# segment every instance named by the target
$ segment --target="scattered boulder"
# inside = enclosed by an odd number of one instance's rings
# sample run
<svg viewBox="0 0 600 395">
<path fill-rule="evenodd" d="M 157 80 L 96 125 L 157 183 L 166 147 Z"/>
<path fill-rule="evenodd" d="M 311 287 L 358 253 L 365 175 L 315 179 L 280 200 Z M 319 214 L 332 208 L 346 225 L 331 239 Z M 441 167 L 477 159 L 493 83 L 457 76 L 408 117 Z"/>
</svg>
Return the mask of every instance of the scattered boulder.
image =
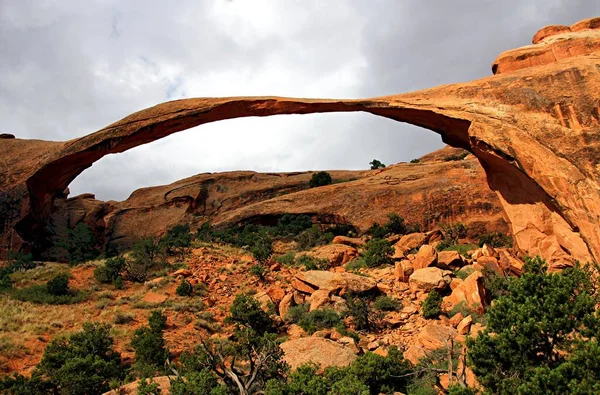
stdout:
<svg viewBox="0 0 600 395">
<path fill-rule="evenodd" d="M 497 275 L 501 277 L 505 276 L 504 272 L 500 266 L 497 259 L 494 257 L 483 256 L 478 258 L 475 264 L 473 265 L 476 270 L 483 272 L 486 270 L 494 272 Z"/>
<path fill-rule="evenodd" d="M 316 247 L 305 254 L 318 259 L 324 259 L 328 261 L 331 266 L 337 266 L 344 265 L 359 256 L 356 248 L 342 244 L 330 244 L 328 245 Z"/>
<path fill-rule="evenodd" d="M 291 307 L 295 305 L 294 301 L 294 297 L 292 293 L 290 293 L 285 295 L 282 299 L 279 304 L 279 314 L 282 319 L 285 319 L 287 316 Z"/>
<path fill-rule="evenodd" d="M 376 281 L 372 278 L 349 273 L 335 273 L 327 271 L 315 270 L 303 272 L 297 273 L 293 285 L 296 289 L 301 290 L 296 287 L 298 281 L 308 285 L 309 287 L 334 291 L 343 290 L 355 293 L 362 293 L 374 289 L 377 285 Z"/>
<path fill-rule="evenodd" d="M 451 281 L 451 276 L 452 272 L 435 267 L 427 267 L 425 268 L 415 270 L 409 277 L 409 283 L 412 291 L 421 290 L 428 291 L 434 289 L 445 289 Z"/>
<path fill-rule="evenodd" d="M 161 304 L 165 302 L 167 300 L 168 296 L 163 294 L 160 294 L 155 292 L 149 291 L 142 299 L 143 302 L 155 304 Z"/>
<path fill-rule="evenodd" d="M 357 248 L 365 246 L 366 242 L 362 239 L 358 238 L 352 238 L 345 236 L 335 236 L 332 242 L 334 244 L 340 244 L 349 246 Z"/>
<path fill-rule="evenodd" d="M 282 288 L 274 286 L 266 290 L 266 294 L 269 296 L 273 303 L 278 304 L 282 301 L 286 294 L 284 290 Z"/>
<path fill-rule="evenodd" d="M 457 334 L 454 328 L 436 322 L 432 322 L 424 327 L 417 336 L 418 341 L 426 350 L 435 350 L 447 346 L 450 340 L 454 338 Z"/>
<path fill-rule="evenodd" d="M 437 253 L 437 266 L 441 268 L 460 267 L 464 265 L 464 261 L 461 255 L 456 251 L 441 251 Z"/>
<path fill-rule="evenodd" d="M 322 308 L 330 303 L 330 298 L 331 290 L 319 289 L 312 293 L 310 300 L 310 306 L 309 311 L 313 311 Z"/>
<path fill-rule="evenodd" d="M 450 311 L 459 304 L 464 304 L 466 308 L 470 309 L 480 314 L 484 313 L 486 304 L 486 293 L 484 285 L 484 277 L 482 273 L 477 270 L 470 275 L 457 287 L 453 290 L 451 294 L 443 299 L 442 308 L 446 311 Z"/>
<path fill-rule="evenodd" d="M 457 326 L 457 331 L 459 335 L 464 335 L 468 334 L 470 329 L 473 322 L 473 318 L 469 315 L 469 316 L 465 317 L 461 320 Z"/>
<path fill-rule="evenodd" d="M 414 249 L 418 248 L 427 242 L 428 237 L 426 233 L 413 233 L 402 236 L 398 242 L 393 246 L 394 250 L 394 259 L 400 259 L 405 257 L 407 252 Z"/>
<path fill-rule="evenodd" d="M 394 276 L 396 281 L 403 282 L 408 282 L 408 279 L 414 271 L 412 264 L 410 261 L 406 259 L 395 263 L 395 267 Z"/>
<path fill-rule="evenodd" d="M 435 266 L 437 262 L 437 253 L 435 249 L 430 245 L 424 244 L 426 245 L 421 246 L 418 252 L 415 257 L 413 264 L 413 266 L 416 270 L 428 267 Z"/>
<path fill-rule="evenodd" d="M 319 337 L 305 337 L 284 342 L 280 346 L 284 353 L 284 359 L 290 366 L 293 371 L 299 366 L 309 362 L 313 362 L 319 364 L 322 370 L 330 366 L 343 367 L 349 365 L 356 359 L 356 355 L 351 348 L 331 340 Z"/>
</svg>

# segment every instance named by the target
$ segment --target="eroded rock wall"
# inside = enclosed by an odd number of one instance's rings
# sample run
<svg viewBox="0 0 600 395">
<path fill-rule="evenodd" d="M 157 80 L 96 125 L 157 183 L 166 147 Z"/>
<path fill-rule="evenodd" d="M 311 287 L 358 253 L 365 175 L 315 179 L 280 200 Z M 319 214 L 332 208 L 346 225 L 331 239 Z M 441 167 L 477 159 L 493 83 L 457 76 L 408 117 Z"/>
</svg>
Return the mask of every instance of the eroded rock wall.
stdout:
<svg viewBox="0 0 600 395">
<path fill-rule="evenodd" d="M 427 128 L 439 133 L 448 144 L 470 150 L 478 158 L 486 172 L 491 187 L 499 194 L 520 248 L 529 253 L 539 253 L 556 265 L 567 264 L 575 257 L 583 261 L 600 260 L 600 105 L 599 101 L 600 83 L 599 23 L 597 17 L 563 29 L 550 29 L 554 34 L 534 40 L 536 44 L 502 54 L 494 64 L 495 75 L 471 82 L 449 85 L 405 94 L 359 100 L 298 99 L 272 97 L 187 99 L 164 103 L 131 115 L 97 132 L 82 138 L 65 142 L 47 142 L 13 139 L 0 140 L 0 153 L 5 158 L 0 186 L 3 211 L 19 214 L 4 223 L 2 247 L 9 245 L 7 229 L 15 229 L 21 237 L 34 244 L 45 238 L 42 230 L 52 210 L 54 196 L 63 191 L 76 176 L 106 154 L 120 152 L 204 123 L 245 116 L 362 111 Z"/>
</svg>

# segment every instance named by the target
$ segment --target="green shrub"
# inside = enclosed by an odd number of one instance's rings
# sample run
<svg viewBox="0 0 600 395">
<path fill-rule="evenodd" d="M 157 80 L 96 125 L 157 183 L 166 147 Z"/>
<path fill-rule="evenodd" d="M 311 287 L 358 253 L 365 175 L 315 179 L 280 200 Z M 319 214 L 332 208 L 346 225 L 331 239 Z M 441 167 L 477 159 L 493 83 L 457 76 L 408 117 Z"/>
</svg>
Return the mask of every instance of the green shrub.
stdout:
<svg viewBox="0 0 600 395">
<path fill-rule="evenodd" d="M 375 222 L 367 229 L 365 233 L 375 239 L 382 239 L 386 237 L 388 233 L 388 229 L 384 226 L 381 226 L 379 223 Z"/>
<path fill-rule="evenodd" d="M 29 253 L 28 254 L 18 251 L 8 251 L 8 266 L 11 271 L 24 271 L 32 269 L 38 265 L 33 261 L 33 255 Z"/>
<path fill-rule="evenodd" d="M 303 231 L 312 227 L 312 219 L 310 216 L 306 215 L 284 214 L 278 221 L 277 228 L 275 232 L 277 236 L 284 237 L 295 236 L 299 234 Z"/>
<path fill-rule="evenodd" d="M 260 303 L 252 296 L 244 294 L 237 294 L 230 308 L 230 315 L 226 319 L 226 323 L 230 323 L 250 328 L 261 335 L 266 332 L 272 331 L 274 326 L 274 322 L 266 312 L 262 310 Z"/>
<path fill-rule="evenodd" d="M 4 290 L 9 289 L 12 287 L 12 283 L 11 274 L 14 272 L 8 268 L 4 267 L 0 267 L 0 290 Z"/>
<path fill-rule="evenodd" d="M 180 283 L 176 289 L 176 294 L 183 297 L 186 296 L 190 296 L 192 295 L 194 290 L 192 285 L 185 279 L 182 279 Z"/>
<path fill-rule="evenodd" d="M 171 246 L 167 244 L 171 241 L 163 241 L 163 243 L 155 238 L 147 236 L 141 238 L 132 245 L 132 250 L 131 255 L 134 260 L 138 262 L 146 262 L 150 266 L 156 263 L 160 256 L 166 252 L 165 249 Z"/>
<path fill-rule="evenodd" d="M 94 276 L 96 280 L 102 283 L 114 283 L 117 278 L 121 276 L 121 273 L 125 270 L 126 264 L 126 260 L 121 256 L 117 256 L 106 260 L 103 265 L 97 267 L 94 271 Z"/>
<path fill-rule="evenodd" d="M 484 243 L 491 247 L 512 247 L 513 241 L 511 237 L 500 232 L 491 232 L 484 234 L 480 235 L 479 240 L 479 244 L 478 242 L 479 247 L 483 247 Z"/>
<path fill-rule="evenodd" d="M 444 157 L 444 161 L 457 161 L 464 160 L 469 154 L 469 152 L 462 152 L 464 153 L 449 155 Z"/>
<path fill-rule="evenodd" d="M 165 362 L 169 353 L 165 346 L 164 336 L 163 332 L 166 324 L 166 317 L 159 311 L 152 311 L 148 320 L 148 326 L 140 328 L 135 331 L 131 341 L 131 345 L 135 351 L 135 361 L 139 368 L 143 369 L 148 366 L 154 370 L 161 369 Z"/>
<path fill-rule="evenodd" d="M 191 246 L 192 237 L 189 224 L 184 224 L 180 225 L 177 225 L 169 229 L 159 242 L 160 248 L 163 248 L 166 253 L 172 255 L 176 255 L 182 259 L 184 258 Z"/>
<path fill-rule="evenodd" d="M 369 162 L 371 171 L 372 170 L 374 170 L 387 167 L 386 166 L 386 165 L 376 159 L 374 159 L 370 162 Z"/>
<path fill-rule="evenodd" d="M 115 280 L 113 284 L 117 290 L 120 290 L 124 288 L 124 284 L 123 280 L 121 276 L 118 276 Z"/>
<path fill-rule="evenodd" d="M 357 330 L 364 330 L 368 331 L 374 329 L 377 325 L 382 317 L 379 312 L 374 312 L 371 308 L 369 298 L 348 294 L 346 298 L 348 309 L 346 315 L 353 317 L 353 323 Z"/>
<path fill-rule="evenodd" d="M 152 379 L 142 378 L 139 382 L 137 389 L 137 395 L 162 395 L 163 392 L 160 389 L 158 383 L 152 381 Z"/>
<path fill-rule="evenodd" d="M 121 313 L 117 313 L 115 316 L 114 323 L 118 325 L 122 325 L 130 323 L 130 322 L 134 321 L 134 316 L 133 316 L 129 314 Z"/>
<path fill-rule="evenodd" d="M 392 297 L 386 296 L 379 296 L 375 301 L 373 305 L 374 308 L 381 311 L 399 311 L 402 307 L 402 302 L 397 299 Z"/>
<path fill-rule="evenodd" d="M 444 239 L 447 240 L 448 246 L 458 244 L 459 239 L 467 237 L 467 226 L 461 223 L 457 223 L 452 225 L 441 225 L 441 230 L 444 236 Z"/>
<path fill-rule="evenodd" d="M 488 327 L 475 338 L 467 341 L 469 349 L 468 355 L 471 366 L 479 381 L 490 394 L 589 394 L 598 393 L 600 389 L 600 342 L 598 336 L 600 328 L 596 307 L 600 301 L 596 291 L 597 277 L 590 266 L 569 268 L 559 273 L 547 273 L 545 262 L 540 257 L 525 260 L 524 275 L 508 282 L 507 293 L 497 298 L 487 312 Z"/>
<path fill-rule="evenodd" d="M 69 230 L 65 246 L 69 254 L 69 262 L 74 263 L 81 263 L 93 259 L 99 255 L 100 251 L 95 246 L 95 239 L 93 233 L 87 225 L 83 223 L 78 223 L 74 228 Z"/>
<path fill-rule="evenodd" d="M 230 395 L 234 393 L 245 394 L 261 394 L 268 380 L 281 380 L 290 369 L 283 359 L 283 352 L 279 346 L 276 335 L 267 333 L 260 335 L 248 328 L 243 328 L 236 332 L 231 341 L 222 341 L 202 340 L 193 353 L 186 352 L 181 355 L 179 370 L 184 378 L 177 380 L 172 394 L 178 395 L 187 394 Z"/>
<path fill-rule="evenodd" d="M 392 256 L 394 251 L 392 247 L 390 242 L 384 239 L 372 239 L 367 243 L 366 247 L 366 251 L 364 255 L 366 265 L 369 267 L 375 267 L 383 265 L 389 265 L 393 264 Z"/>
<path fill-rule="evenodd" d="M 329 309 L 325 309 L 321 310 L 316 310 L 302 314 L 296 323 L 305 331 L 310 334 L 323 329 L 334 328 L 342 323 L 341 317 L 333 310 Z M 296 311 L 289 315 L 293 316 L 302 311 Z"/>
<path fill-rule="evenodd" d="M 414 159 L 410 160 L 411 165 L 412 164 L 415 164 L 420 163 L 420 159 Z"/>
<path fill-rule="evenodd" d="M 68 284 L 69 278 L 66 274 L 62 273 L 57 275 L 47 282 L 46 287 L 47 287 L 47 291 L 50 295 L 57 296 L 63 296 L 69 294 L 69 286 Z"/>
<path fill-rule="evenodd" d="M 327 232 L 323 232 L 318 225 L 314 225 L 309 229 L 303 231 L 296 239 L 299 249 L 306 250 L 317 246 L 331 243 L 334 237 L 333 233 Z"/>
<path fill-rule="evenodd" d="M 359 270 L 360 269 L 367 268 L 367 266 L 364 257 L 359 257 L 352 260 L 346 264 L 345 269 L 348 272 L 355 272 Z"/>
<path fill-rule="evenodd" d="M 272 243 L 269 237 L 261 237 L 255 241 L 250 250 L 257 261 L 264 263 L 268 261 L 271 256 L 273 252 Z"/>
<path fill-rule="evenodd" d="M 318 187 L 327 185 L 331 184 L 332 180 L 332 178 L 330 174 L 324 171 L 319 171 L 321 172 L 314 173 L 311 178 L 309 182 L 310 189 L 311 188 Z"/>
<path fill-rule="evenodd" d="M 435 290 L 431 290 L 426 298 L 422 303 L 421 307 L 422 309 L 422 316 L 428 319 L 433 319 L 438 318 L 441 313 L 442 315 L 441 303 L 442 305 L 442 297 L 440 293 Z"/>
<path fill-rule="evenodd" d="M 295 262 L 295 256 L 296 256 L 295 252 L 288 252 L 286 253 L 278 256 L 274 258 L 275 261 L 285 266 L 294 266 Z"/>
<path fill-rule="evenodd" d="M 329 261 L 325 259 L 316 258 L 307 254 L 302 254 L 296 258 L 296 264 L 299 266 L 303 266 L 307 270 L 326 270 L 329 266 Z"/>
<path fill-rule="evenodd" d="M 252 265 L 249 269 L 249 273 L 254 276 L 258 278 L 261 282 L 265 280 L 266 269 L 263 265 L 259 264 L 254 264 L 256 265 Z"/>
<path fill-rule="evenodd" d="M 123 379 L 124 373 L 120 356 L 113 348 L 113 340 L 110 335 L 110 327 L 106 325 L 85 323 L 82 331 L 72 335 L 67 339 L 53 340 L 46 348 L 42 360 L 33 373 L 35 377 L 39 375 L 52 384 L 62 394 L 101 394 L 109 390 L 109 382 L 114 379 Z"/>
</svg>

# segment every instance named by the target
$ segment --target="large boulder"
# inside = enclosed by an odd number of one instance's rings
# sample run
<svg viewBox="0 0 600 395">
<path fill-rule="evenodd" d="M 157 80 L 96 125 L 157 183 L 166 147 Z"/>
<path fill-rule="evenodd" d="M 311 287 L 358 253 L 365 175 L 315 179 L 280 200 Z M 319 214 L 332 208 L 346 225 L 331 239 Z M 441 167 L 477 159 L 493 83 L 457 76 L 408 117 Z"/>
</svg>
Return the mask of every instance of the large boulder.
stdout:
<svg viewBox="0 0 600 395">
<path fill-rule="evenodd" d="M 421 246 L 419 250 L 414 259 L 413 264 L 414 269 L 416 270 L 436 265 L 437 261 L 437 253 L 435 249 L 430 245 L 425 245 Z"/>
<path fill-rule="evenodd" d="M 329 266 L 337 266 L 344 265 L 358 256 L 358 252 L 356 248 L 342 244 L 329 244 L 331 245 L 318 246 L 305 254 L 318 259 L 323 259 L 329 262 Z"/>
<path fill-rule="evenodd" d="M 313 362 L 320 365 L 322 369 L 331 366 L 344 367 L 352 363 L 357 357 L 351 348 L 322 337 L 305 337 L 284 342 L 280 346 L 284 353 L 284 359 L 290 366 L 293 371 L 299 366 L 309 362 Z"/>
<path fill-rule="evenodd" d="M 448 268 L 460 267 L 464 264 L 464 260 L 460 254 L 456 251 L 441 251 L 437 253 L 437 265 L 438 267 L 447 269 Z"/>
<path fill-rule="evenodd" d="M 315 270 L 310 271 L 302 272 L 297 273 L 295 279 L 313 288 L 334 291 L 343 290 L 354 293 L 361 293 L 372 290 L 378 285 L 374 278 L 348 273 L 336 273 L 327 271 Z M 294 282 L 292 283 L 295 287 L 298 284 Z M 300 291 L 303 290 L 296 288 Z"/>
<path fill-rule="evenodd" d="M 332 244 L 341 244 L 353 247 L 358 248 L 365 246 L 366 242 L 362 239 L 358 238 L 353 238 L 345 236 L 338 235 L 337 237 L 336 235 L 332 241 Z"/>
<path fill-rule="evenodd" d="M 429 267 L 415 270 L 409 277 L 409 283 L 412 290 L 421 290 L 428 291 L 434 289 L 445 289 L 450 283 L 452 278 L 451 276 L 452 272 L 435 267 Z"/>
<path fill-rule="evenodd" d="M 486 305 L 486 291 L 484 285 L 484 277 L 482 273 L 478 271 L 476 271 L 471 274 L 454 289 L 451 294 L 443 299 L 442 307 L 446 311 L 450 311 L 455 307 L 461 304 L 466 308 L 476 312 L 480 314 L 484 313 Z"/>
</svg>

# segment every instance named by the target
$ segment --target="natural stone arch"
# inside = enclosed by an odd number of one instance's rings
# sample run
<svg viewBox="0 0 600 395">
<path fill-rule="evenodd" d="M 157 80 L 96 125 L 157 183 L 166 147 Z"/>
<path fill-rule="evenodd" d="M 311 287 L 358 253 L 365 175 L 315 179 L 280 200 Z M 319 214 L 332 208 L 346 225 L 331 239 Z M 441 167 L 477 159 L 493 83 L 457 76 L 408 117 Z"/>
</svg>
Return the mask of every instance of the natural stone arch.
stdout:
<svg viewBox="0 0 600 395">
<path fill-rule="evenodd" d="M 91 135 L 65 142 L 46 142 L 27 140 L 1 140 L 0 153 L 6 156 L 5 164 L 10 171 L 0 181 L 0 200 L 13 213 L 2 229 L 3 246 L 7 245 L 7 224 L 15 229 L 25 238 L 43 237 L 43 223 L 50 213 L 53 197 L 63 191 L 75 177 L 105 155 L 120 152 L 208 122 L 250 116 L 362 111 L 427 128 L 439 134 L 447 144 L 469 150 L 477 157 L 486 172 L 490 187 L 498 193 L 511 224 L 518 247 L 530 254 L 540 254 L 556 265 L 570 262 L 573 258 L 583 261 L 600 258 L 600 231 L 598 227 L 600 216 L 600 123 L 598 95 L 600 91 L 600 57 L 595 46 L 589 46 L 599 33 L 591 28 L 568 33 L 571 47 L 580 40 L 584 49 L 574 52 L 579 56 L 537 63 L 520 64 L 528 57 L 501 55 L 494 64 L 497 75 L 467 83 L 449 85 L 406 94 L 359 100 L 299 99 L 273 97 L 219 98 L 188 99 L 164 103 L 133 114 Z M 551 35 L 551 41 L 532 46 L 537 52 L 540 44 L 549 47 L 565 44 Z M 20 208 L 8 203 L 20 199 Z M 31 161 L 22 161 L 24 155 L 33 156 Z M 506 66 L 506 62 L 521 63 Z"/>
</svg>

